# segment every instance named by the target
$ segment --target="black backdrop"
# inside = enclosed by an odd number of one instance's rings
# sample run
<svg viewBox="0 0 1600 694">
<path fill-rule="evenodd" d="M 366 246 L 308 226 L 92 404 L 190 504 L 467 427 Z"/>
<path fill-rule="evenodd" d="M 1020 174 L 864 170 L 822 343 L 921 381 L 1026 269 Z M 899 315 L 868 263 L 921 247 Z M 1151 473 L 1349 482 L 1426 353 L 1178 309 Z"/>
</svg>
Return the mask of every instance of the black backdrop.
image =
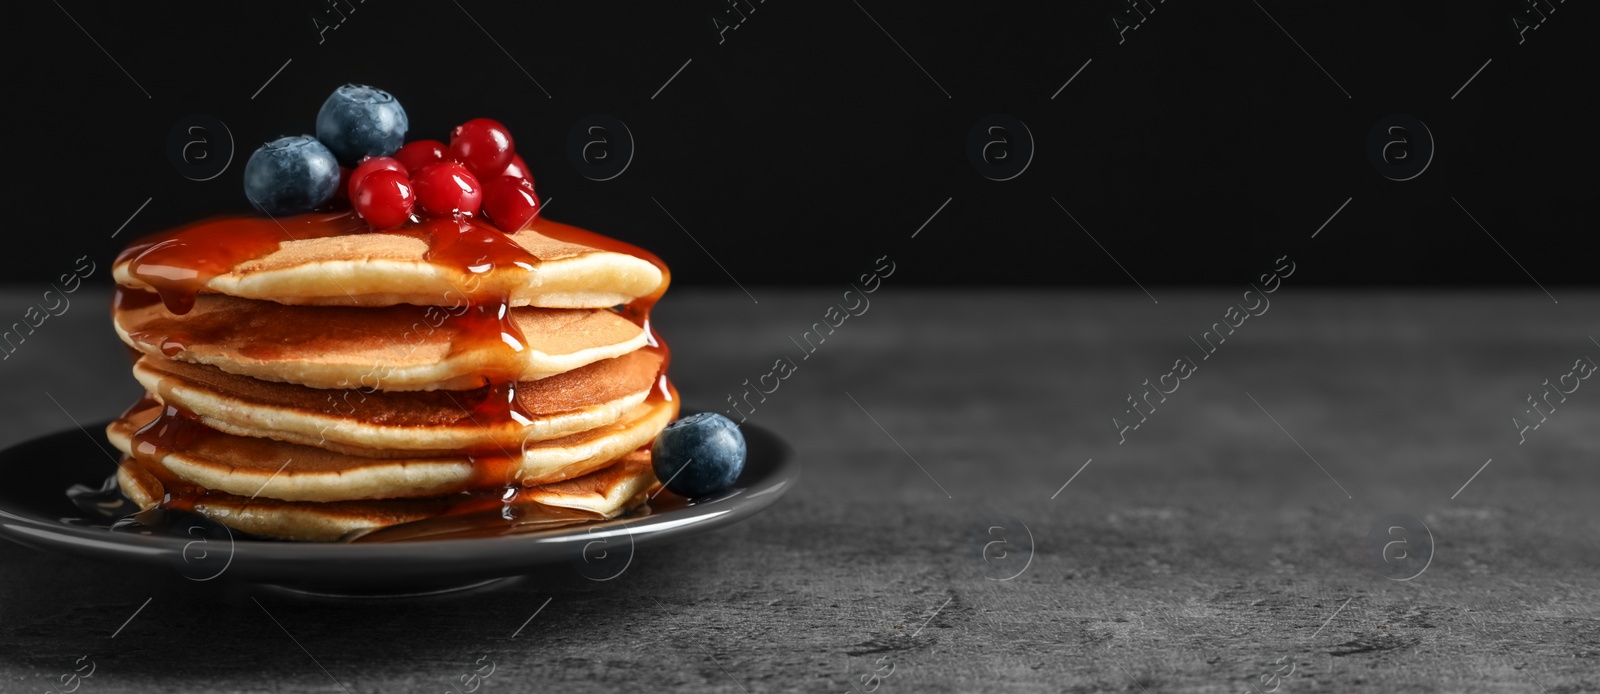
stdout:
<svg viewBox="0 0 1600 694">
<path fill-rule="evenodd" d="M 672 265 L 679 284 L 843 284 L 891 253 L 912 284 L 1081 284 L 1123 288 L 1181 283 L 1241 285 L 1292 253 L 1305 284 L 1534 286 L 1591 283 L 1595 277 L 1594 72 L 1594 7 L 1575 2 L 1505 0 L 1446 3 L 1133 0 L 1042 3 L 931 4 L 898 0 L 736 0 L 739 13 L 716 1 L 523 3 L 457 2 L 89 3 L 63 0 L 11 8 L 8 84 L 13 197 L 6 282 L 45 282 L 70 269 L 81 254 L 108 261 L 128 239 L 204 215 L 245 210 L 239 172 L 254 146 L 277 135 L 310 132 L 319 102 L 342 81 L 368 82 L 397 94 L 412 118 L 411 138 L 446 138 L 452 124 L 481 115 L 509 125 L 556 217 L 655 249 Z M 567 158 L 569 133 L 590 113 L 624 122 L 636 146 L 631 166 L 611 181 L 590 181 Z M 1029 166 L 1011 181 L 988 180 L 968 158 L 973 125 L 989 113 L 1022 121 L 1035 144 Z M 234 142 L 230 165 L 212 180 L 190 181 L 171 160 L 170 131 L 198 113 L 221 121 Z M 1435 145 L 1429 166 L 1411 181 L 1389 181 L 1395 157 L 1422 157 L 1416 125 L 1383 166 L 1368 160 L 1374 123 L 1396 112 L 1421 120 Z M 740 28 L 716 31 L 712 13 Z"/>
</svg>

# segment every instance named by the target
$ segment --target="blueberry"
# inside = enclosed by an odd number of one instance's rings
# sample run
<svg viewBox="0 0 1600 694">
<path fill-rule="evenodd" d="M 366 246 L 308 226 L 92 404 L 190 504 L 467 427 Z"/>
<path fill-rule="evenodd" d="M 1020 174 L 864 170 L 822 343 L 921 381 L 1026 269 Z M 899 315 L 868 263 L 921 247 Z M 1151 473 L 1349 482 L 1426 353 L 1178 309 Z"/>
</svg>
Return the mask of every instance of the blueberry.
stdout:
<svg viewBox="0 0 1600 694">
<path fill-rule="evenodd" d="M 670 423 L 655 440 L 652 449 L 653 472 L 673 493 L 690 498 L 701 497 L 732 487 L 743 469 L 746 457 L 746 442 L 737 426 L 726 417 L 715 413 L 697 413 Z"/>
<path fill-rule="evenodd" d="M 254 206 L 272 215 L 294 214 L 309 211 L 324 204 L 334 196 L 340 180 L 340 169 L 332 153 L 324 145 L 308 135 L 280 138 L 257 149 L 247 162 L 244 172 L 244 187 L 246 195 Z"/>
<path fill-rule="evenodd" d="M 366 156 L 391 156 L 403 143 L 409 124 L 407 115 L 397 100 L 387 92 L 365 85 L 347 84 L 335 90 L 323 104 L 316 118 L 316 137 L 331 150 L 345 166 L 354 167 Z"/>
</svg>

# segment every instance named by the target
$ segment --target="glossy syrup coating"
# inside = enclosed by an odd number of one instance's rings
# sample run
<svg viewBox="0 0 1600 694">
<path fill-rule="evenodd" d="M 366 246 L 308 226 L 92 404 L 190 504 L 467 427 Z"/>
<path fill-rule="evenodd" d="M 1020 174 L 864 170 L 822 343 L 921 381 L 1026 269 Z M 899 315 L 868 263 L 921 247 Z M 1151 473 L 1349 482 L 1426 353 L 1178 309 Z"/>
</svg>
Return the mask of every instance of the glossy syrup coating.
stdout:
<svg viewBox="0 0 1600 694">
<path fill-rule="evenodd" d="M 530 224 L 541 210 L 530 169 L 515 151 L 510 131 L 497 121 L 479 117 L 454 128 L 448 145 L 432 139 L 403 143 L 408 122 L 404 111 L 388 92 L 359 85 L 344 85 L 328 98 L 317 118 L 317 139 L 302 136 L 264 147 L 253 160 L 255 179 L 247 166 L 246 193 L 273 218 L 224 218 L 193 224 L 134 243 L 119 256 L 131 276 L 154 289 L 154 293 L 119 289 L 116 302 L 125 309 L 159 300 L 172 314 L 186 314 L 211 280 L 241 264 L 275 253 L 285 241 L 369 233 L 393 233 L 419 238 L 428 245 L 424 260 L 447 270 L 467 304 L 453 319 L 457 333 L 452 349 L 503 353 L 503 358 L 485 360 L 484 387 L 463 396 L 463 416 L 484 426 L 530 423 L 517 392 L 518 369 L 495 365 L 514 365 L 528 342 L 510 316 L 509 296 L 482 289 L 482 276 L 501 268 L 536 269 L 541 261 L 509 236 Z M 133 453 L 124 463 L 168 490 L 161 506 L 190 511 L 207 492 L 170 474 L 156 461 L 215 432 L 181 408 L 167 407 L 134 435 Z M 653 292 L 614 310 L 643 329 L 648 343 L 642 349 L 661 357 L 648 401 L 676 403 L 677 395 L 666 376 L 670 352 L 650 321 L 650 311 L 670 285 L 670 273 L 658 257 L 628 244 L 562 224 L 540 231 L 554 240 L 642 258 L 660 270 L 662 280 Z M 488 524 L 511 520 L 510 506 L 519 496 L 520 482 L 512 478 L 521 451 L 465 451 L 474 466 L 473 482 L 443 517 Z M 299 214 L 327 203 L 337 193 L 344 194 L 354 213 Z M 185 349 L 184 336 L 175 334 L 160 347 L 169 357 Z M 434 532 L 425 526 L 385 536 L 413 537 Z M 337 326 L 306 326 L 313 331 Z"/>
<path fill-rule="evenodd" d="M 506 234 L 480 220 L 456 216 L 407 223 L 393 232 L 373 232 L 365 221 L 347 212 L 335 214 L 307 214 L 275 220 L 259 217 L 232 217 L 205 221 L 136 241 L 118 259 L 128 261 L 130 274 L 156 289 L 154 293 L 120 288 L 115 299 L 124 310 L 160 301 L 173 313 L 187 313 L 206 282 L 238 265 L 274 252 L 287 240 L 371 233 L 401 233 L 423 238 L 429 245 L 426 261 L 452 270 L 468 303 L 466 312 L 452 320 L 459 321 L 461 348 L 496 349 L 512 353 L 525 348 L 526 338 L 508 317 L 508 298 L 474 290 L 473 276 L 512 266 L 536 267 L 541 261 Z M 371 541 L 399 540 L 427 535 L 447 525 L 455 535 L 490 535 L 513 531 L 512 510 L 524 491 L 514 474 L 517 451 L 468 452 L 475 469 L 472 487 L 436 518 L 406 525 L 407 531 L 377 535 Z M 156 463 L 168 452 L 184 448 L 217 433 L 180 408 L 168 407 L 134 436 L 134 453 L 122 463 L 161 482 L 165 492 L 162 507 L 192 511 L 208 492 L 178 478 Z M 644 329 L 648 338 L 644 349 L 661 355 L 661 364 L 648 401 L 677 401 L 677 395 L 666 376 L 671 351 L 651 324 L 650 311 L 670 285 L 670 272 L 657 256 L 624 242 L 566 225 L 553 225 L 541 231 L 555 240 L 638 257 L 659 268 L 663 278 L 656 290 L 615 310 Z M 462 404 L 465 415 L 480 423 L 525 422 L 530 418 L 517 399 L 516 373 L 484 373 L 487 385 Z M 512 358 L 495 363 L 516 363 Z"/>
</svg>

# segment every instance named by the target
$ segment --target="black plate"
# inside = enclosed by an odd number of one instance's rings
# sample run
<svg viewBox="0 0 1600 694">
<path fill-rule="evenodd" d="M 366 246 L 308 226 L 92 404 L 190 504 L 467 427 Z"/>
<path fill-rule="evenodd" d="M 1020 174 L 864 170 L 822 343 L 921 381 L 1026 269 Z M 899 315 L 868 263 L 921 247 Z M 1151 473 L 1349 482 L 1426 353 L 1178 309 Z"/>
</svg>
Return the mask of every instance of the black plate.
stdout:
<svg viewBox="0 0 1600 694">
<path fill-rule="evenodd" d="M 204 520 L 171 523 L 151 535 L 111 530 L 115 517 L 83 510 L 65 494 L 74 484 L 97 488 L 115 471 L 114 451 L 105 439 L 103 422 L 84 431 L 68 430 L 33 439 L 0 451 L 0 536 L 30 547 L 117 562 L 171 566 L 189 580 L 204 581 L 220 578 L 341 594 L 415 593 L 476 584 L 489 579 L 525 574 L 547 565 L 565 563 L 594 580 L 609 580 L 628 568 L 637 547 L 708 531 L 747 518 L 774 502 L 798 480 L 799 466 L 792 448 L 777 435 L 748 423 L 741 427 L 748 444 L 748 460 L 735 488 L 708 498 L 662 503 L 661 496 L 647 508 L 610 521 L 498 537 L 378 543 L 299 543 L 250 538 Z"/>
</svg>

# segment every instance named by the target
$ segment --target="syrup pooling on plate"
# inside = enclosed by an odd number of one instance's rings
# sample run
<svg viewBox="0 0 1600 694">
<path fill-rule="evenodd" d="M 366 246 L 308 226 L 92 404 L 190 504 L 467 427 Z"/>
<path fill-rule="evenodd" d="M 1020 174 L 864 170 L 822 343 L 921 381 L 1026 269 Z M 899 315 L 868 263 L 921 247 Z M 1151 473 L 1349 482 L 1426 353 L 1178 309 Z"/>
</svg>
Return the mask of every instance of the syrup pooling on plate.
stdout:
<svg viewBox="0 0 1600 694">
<path fill-rule="evenodd" d="M 546 506 L 540 508 L 535 516 L 522 515 L 514 520 L 505 518 L 495 501 L 495 508 L 456 513 L 452 511 L 435 518 L 394 525 L 363 532 L 354 533 L 342 541 L 358 543 L 383 543 L 408 541 L 480 538 L 556 529 L 604 519 L 592 513 Z"/>
<path fill-rule="evenodd" d="M 465 493 L 443 513 L 437 516 L 354 534 L 341 541 L 367 543 L 425 540 L 457 540 L 490 538 L 546 531 L 577 524 L 608 520 L 592 512 L 545 505 L 533 500 L 539 486 L 506 490 L 498 499 L 488 492 L 480 491 Z M 633 509 L 611 520 L 640 518 L 664 512 L 681 510 L 694 504 L 662 488 L 656 482 L 639 492 L 629 506 Z"/>
</svg>

